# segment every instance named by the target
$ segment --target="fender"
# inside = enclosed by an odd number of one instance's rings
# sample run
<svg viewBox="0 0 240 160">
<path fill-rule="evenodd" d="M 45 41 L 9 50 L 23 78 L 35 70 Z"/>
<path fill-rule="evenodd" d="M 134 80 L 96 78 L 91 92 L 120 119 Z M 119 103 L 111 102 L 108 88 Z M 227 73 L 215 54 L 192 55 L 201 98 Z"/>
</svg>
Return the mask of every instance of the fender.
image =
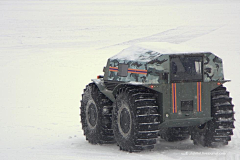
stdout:
<svg viewBox="0 0 240 160">
<path fill-rule="evenodd" d="M 124 87 L 131 86 L 135 85 L 133 86 L 139 86 L 143 84 L 141 83 L 139 83 L 139 84 L 135 82 L 136 83 L 119 83 L 112 91 L 107 89 L 105 85 L 103 80 L 99 79 L 92 79 L 92 80 L 97 86 L 102 93 L 106 96 L 113 102 L 115 102 L 116 99 L 115 99 L 118 89 Z"/>
<path fill-rule="evenodd" d="M 115 97 L 116 97 L 117 91 L 121 88 L 126 88 L 128 86 L 138 86 L 142 85 L 142 83 L 136 84 L 138 83 L 120 83 L 122 84 L 118 84 L 114 89 L 112 93 L 114 96 Z"/>
<path fill-rule="evenodd" d="M 103 80 L 99 79 L 92 79 L 93 83 L 95 83 L 101 92 L 106 96 L 113 102 L 115 102 L 115 97 L 112 92 L 112 91 L 107 90 L 103 82 Z"/>
</svg>

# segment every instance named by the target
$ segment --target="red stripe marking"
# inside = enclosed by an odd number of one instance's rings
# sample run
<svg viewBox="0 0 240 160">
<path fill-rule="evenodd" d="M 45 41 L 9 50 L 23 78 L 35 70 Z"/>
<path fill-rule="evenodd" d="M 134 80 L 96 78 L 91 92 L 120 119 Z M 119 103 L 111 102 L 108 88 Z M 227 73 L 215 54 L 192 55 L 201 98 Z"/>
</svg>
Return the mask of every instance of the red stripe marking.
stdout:
<svg viewBox="0 0 240 160">
<path fill-rule="evenodd" d="M 118 67 L 109 67 L 109 70 L 113 72 L 118 72 Z"/>
<path fill-rule="evenodd" d="M 118 69 L 118 67 L 108 67 L 111 69 Z"/>
<path fill-rule="evenodd" d="M 172 86 L 172 108 L 173 106 L 172 110 L 173 108 L 173 114 L 174 112 L 174 96 L 173 83 Z"/>
<path fill-rule="evenodd" d="M 135 69 L 128 69 L 128 73 L 142 74 L 147 74 L 147 70 Z M 118 67 L 109 67 L 109 70 L 114 72 L 118 72 Z"/>
<path fill-rule="evenodd" d="M 199 90 L 200 98 L 200 113 L 202 110 L 202 102 L 201 104 L 202 100 L 201 87 L 201 82 L 199 82 L 200 92 Z"/>
<path fill-rule="evenodd" d="M 177 113 L 177 103 L 176 90 L 176 83 L 172 83 L 172 101 L 173 109 L 173 113 Z"/>
<path fill-rule="evenodd" d="M 140 71 L 147 72 L 147 70 L 135 69 L 128 69 L 128 71 Z"/>
<path fill-rule="evenodd" d="M 128 71 L 128 73 L 129 73 L 142 74 L 148 74 L 146 73 L 142 72 L 138 72 L 134 71 L 136 72 L 132 71 Z"/>
<path fill-rule="evenodd" d="M 177 113 L 177 98 L 176 91 L 177 87 L 176 89 L 176 83 L 174 84 L 175 86 L 174 85 L 175 91 L 175 113 Z"/>
<path fill-rule="evenodd" d="M 197 111 L 200 112 L 202 111 L 201 100 L 201 82 L 197 82 Z"/>
</svg>

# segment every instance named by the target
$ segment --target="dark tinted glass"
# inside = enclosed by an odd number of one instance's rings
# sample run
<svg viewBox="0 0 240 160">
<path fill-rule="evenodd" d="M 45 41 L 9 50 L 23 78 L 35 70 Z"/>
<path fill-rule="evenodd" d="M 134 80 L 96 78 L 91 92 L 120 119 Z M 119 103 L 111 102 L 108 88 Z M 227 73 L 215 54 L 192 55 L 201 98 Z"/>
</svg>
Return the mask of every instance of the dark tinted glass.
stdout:
<svg viewBox="0 0 240 160">
<path fill-rule="evenodd" d="M 191 56 L 178 56 L 176 57 L 172 57 L 171 60 L 171 82 L 175 82 L 190 81 L 202 81 L 203 77 L 202 70 L 202 64 L 203 58 L 200 56 L 195 56 L 197 57 Z"/>
</svg>

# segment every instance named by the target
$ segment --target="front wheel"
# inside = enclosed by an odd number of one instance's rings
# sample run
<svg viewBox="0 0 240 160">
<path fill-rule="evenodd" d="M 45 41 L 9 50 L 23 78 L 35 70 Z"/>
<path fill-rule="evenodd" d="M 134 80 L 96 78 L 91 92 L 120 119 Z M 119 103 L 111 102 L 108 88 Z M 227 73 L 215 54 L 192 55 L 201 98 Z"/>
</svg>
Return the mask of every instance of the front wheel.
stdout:
<svg viewBox="0 0 240 160">
<path fill-rule="evenodd" d="M 115 139 L 121 150 L 132 152 L 137 152 L 146 149 L 153 149 L 156 143 L 156 139 L 158 136 L 159 116 L 158 111 L 158 107 L 156 103 L 156 96 L 149 89 L 143 88 L 129 87 L 120 90 L 117 95 L 113 110 L 113 125 L 114 135 Z"/>
</svg>

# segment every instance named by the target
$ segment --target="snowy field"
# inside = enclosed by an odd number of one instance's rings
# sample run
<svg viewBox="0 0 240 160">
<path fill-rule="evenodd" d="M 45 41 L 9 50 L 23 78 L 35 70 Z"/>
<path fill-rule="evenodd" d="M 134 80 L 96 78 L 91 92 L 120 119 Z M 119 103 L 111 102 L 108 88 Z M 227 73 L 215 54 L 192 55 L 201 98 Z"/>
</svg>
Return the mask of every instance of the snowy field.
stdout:
<svg viewBox="0 0 240 160">
<path fill-rule="evenodd" d="M 56 159 L 60 160 L 83 159 L 113 159 L 117 160 L 134 159 L 149 159 L 164 160 L 179 159 L 189 160 L 193 159 L 224 160 L 240 160 L 240 101 L 239 97 L 240 81 L 240 1 L 234 0 L 124 0 L 0 0 L 0 90 L 0 128 L 0 160 L 29 160 L 33 159 L 50 160 Z M 128 46 L 141 42 L 167 42 L 187 45 L 200 48 L 202 50 L 211 51 L 223 59 L 225 78 L 233 81 L 225 85 L 230 92 L 235 106 L 236 116 L 234 135 L 228 146 L 216 149 L 194 146 L 191 140 L 169 143 L 160 139 L 154 150 L 137 153 L 129 153 L 121 151 L 116 145 L 92 145 L 88 143 L 82 133 L 79 115 L 79 108 L 82 91 L 89 82 L 99 74 L 102 74 L 102 68 L 106 65 L 107 59 Z"/>
</svg>

